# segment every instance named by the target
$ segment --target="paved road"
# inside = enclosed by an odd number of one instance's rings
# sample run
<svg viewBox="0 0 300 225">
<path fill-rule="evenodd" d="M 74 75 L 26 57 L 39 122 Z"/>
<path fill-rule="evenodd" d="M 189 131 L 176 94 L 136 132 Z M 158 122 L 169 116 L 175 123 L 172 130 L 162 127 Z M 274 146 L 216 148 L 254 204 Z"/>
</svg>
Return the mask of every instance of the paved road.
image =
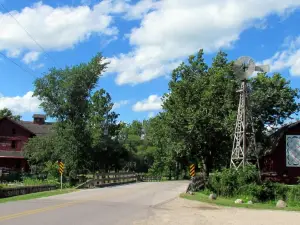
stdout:
<svg viewBox="0 0 300 225">
<path fill-rule="evenodd" d="M 114 187 L 97 189 L 84 190 L 72 193 L 33 200 L 4 203 L 0 204 L 0 225 L 22 225 L 26 224 L 35 225 L 126 225 L 135 224 L 136 221 L 144 220 L 152 217 L 154 208 L 175 198 L 182 192 L 184 192 L 188 184 L 188 181 L 172 181 L 170 182 L 159 182 L 139 183 Z"/>
</svg>

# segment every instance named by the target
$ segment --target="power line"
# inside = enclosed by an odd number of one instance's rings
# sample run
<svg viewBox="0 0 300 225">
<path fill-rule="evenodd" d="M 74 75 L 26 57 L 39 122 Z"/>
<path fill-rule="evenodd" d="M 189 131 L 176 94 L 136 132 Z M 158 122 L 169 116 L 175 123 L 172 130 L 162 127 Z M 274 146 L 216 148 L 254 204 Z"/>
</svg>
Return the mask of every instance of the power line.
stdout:
<svg viewBox="0 0 300 225">
<path fill-rule="evenodd" d="M 54 63 L 55 64 L 57 65 L 56 61 L 48 54 L 45 50 L 34 38 L 21 24 L 8 10 L 3 4 L 4 3 L 0 3 L 0 4 L 5 11 L 14 19 L 17 23 L 27 34 L 35 43 L 44 53 L 45 54 L 47 55 L 49 59 L 51 59 Z"/>
<path fill-rule="evenodd" d="M 25 72 L 31 75 L 36 78 L 38 78 L 35 74 L 31 73 L 28 69 L 26 69 L 19 64 L 13 60 L 9 58 L 4 54 L 1 52 L 0 51 L 0 55 L 4 56 L 3 57 L 11 62 L 17 66 Z"/>
</svg>

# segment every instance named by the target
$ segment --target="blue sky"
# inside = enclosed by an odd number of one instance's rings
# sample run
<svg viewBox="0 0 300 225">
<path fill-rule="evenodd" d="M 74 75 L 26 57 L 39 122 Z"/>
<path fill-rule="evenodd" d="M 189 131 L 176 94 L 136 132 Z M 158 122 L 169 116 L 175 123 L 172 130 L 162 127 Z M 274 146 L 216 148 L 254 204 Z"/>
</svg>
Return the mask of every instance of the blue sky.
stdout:
<svg viewBox="0 0 300 225">
<path fill-rule="evenodd" d="M 267 1 L 255 0 L 201 0 L 190 0 L 186 1 L 174 0 L 142 0 L 138 1 L 122 0 L 63 0 L 27 1 L 13 0 L 0 0 L 0 50 L 2 54 L 22 67 L 23 70 L 4 57 L 0 55 L 0 108 L 7 107 L 22 115 L 24 120 L 31 120 L 32 114 L 41 112 L 38 106 L 40 101 L 30 96 L 34 89 L 33 82 L 35 78 L 43 75 L 51 66 L 63 67 L 89 61 L 91 57 L 100 51 L 111 63 L 107 71 L 99 81 L 99 87 L 106 89 L 111 95 L 116 105 L 115 109 L 120 115 L 121 120 L 128 122 L 134 119 L 143 119 L 156 114 L 161 108 L 160 96 L 168 90 L 168 76 L 173 68 L 202 47 L 208 64 L 216 52 L 221 49 L 227 52 L 229 59 L 235 59 L 242 55 L 249 55 L 258 62 L 270 64 L 272 72 L 280 72 L 290 80 L 293 87 L 299 87 L 300 65 L 300 0 L 271 0 Z M 37 41 L 38 45 L 30 38 L 23 28 Z"/>
</svg>

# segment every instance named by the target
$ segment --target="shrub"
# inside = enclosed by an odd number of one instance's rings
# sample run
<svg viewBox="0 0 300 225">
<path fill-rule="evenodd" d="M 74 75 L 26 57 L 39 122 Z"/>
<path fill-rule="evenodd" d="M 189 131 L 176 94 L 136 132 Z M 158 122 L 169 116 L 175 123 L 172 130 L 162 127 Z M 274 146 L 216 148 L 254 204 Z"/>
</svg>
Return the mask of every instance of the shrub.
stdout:
<svg viewBox="0 0 300 225">
<path fill-rule="evenodd" d="M 240 196 L 241 197 L 249 198 L 253 201 L 258 202 L 265 202 L 269 201 L 282 200 L 286 201 L 290 205 L 300 206 L 300 185 L 296 185 L 292 186 L 287 185 L 278 183 L 273 183 L 270 181 L 261 182 L 259 178 L 259 174 L 255 166 L 248 166 L 243 169 L 238 170 L 232 169 L 225 169 L 216 172 L 209 177 L 209 182 L 206 188 L 211 192 L 211 191 L 221 196 L 228 197 Z"/>
<path fill-rule="evenodd" d="M 259 173 L 255 166 L 254 165 L 250 165 L 248 166 L 247 166 L 243 169 L 238 170 L 237 173 L 237 183 L 240 187 L 241 186 L 249 184 L 256 184 L 260 183 L 260 180 Z"/>
<path fill-rule="evenodd" d="M 290 186 L 288 189 L 287 196 L 287 200 L 290 205 L 299 206 L 300 206 L 300 185 L 296 185 L 294 186 Z"/>
<path fill-rule="evenodd" d="M 35 179 L 26 177 L 27 178 L 23 178 L 23 182 L 25 186 L 29 186 L 42 185 L 52 184 L 55 185 L 59 185 L 59 183 L 57 179 L 56 178 L 50 177 L 47 179 L 43 180 L 39 179 Z"/>
<path fill-rule="evenodd" d="M 287 201 L 287 195 L 288 193 L 290 188 L 287 185 L 278 183 L 274 183 L 274 190 L 275 200 L 282 200 Z"/>
<path fill-rule="evenodd" d="M 219 195 L 227 197 L 230 197 L 239 194 L 240 189 L 244 186 L 250 184 L 258 184 L 259 182 L 259 176 L 258 172 L 254 166 L 248 166 L 243 169 L 236 170 L 236 169 L 231 168 L 227 169 L 227 168 L 224 169 L 219 172 L 217 172 L 210 176 L 209 181 L 208 188 L 212 191 L 213 191 Z"/>
<path fill-rule="evenodd" d="M 10 182 L 21 181 L 21 173 L 12 171 L 7 175 L 3 175 L 3 181 Z"/>
<path fill-rule="evenodd" d="M 273 183 L 269 182 L 265 182 L 261 185 L 256 185 L 256 187 L 253 191 L 252 195 L 254 199 L 255 200 L 260 202 L 264 202 L 272 200 L 275 200 L 275 185 Z"/>
</svg>

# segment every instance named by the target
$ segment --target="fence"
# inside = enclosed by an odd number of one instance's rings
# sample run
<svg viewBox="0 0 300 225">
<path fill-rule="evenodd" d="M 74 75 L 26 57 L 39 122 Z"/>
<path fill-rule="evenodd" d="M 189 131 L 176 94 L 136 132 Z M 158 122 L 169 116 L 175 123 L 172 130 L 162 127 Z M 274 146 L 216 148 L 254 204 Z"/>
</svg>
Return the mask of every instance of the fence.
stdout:
<svg viewBox="0 0 300 225">
<path fill-rule="evenodd" d="M 150 176 L 143 174 L 138 174 L 139 178 L 140 181 L 147 182 L 153 182 L 162 181 L 162 177 L 156 176 Z"/>
<path fill-rule="evenodd" d="M 6 188 L 1 188 L 0 191 L 0 198 L 12 197 L 13 196 L 21 195 L 33 193 L 45 191 L 55 190 L 56 189 L 56 185 L 40 185 L 38 186 L 26 186 L 22 187 Z"/>
<path fill-rule="evenodd" d="M 77 187 L 78 188 L 85 188 L 100 187 L 104 187 L 116 185 L 132 183 L 135 182 L 140 181 L 139 178 L 138 174 L 130 172 L 121 172 L 117 173 L 99 173 L 95 174 L 94 178 L 89 180 L 82 184 Z"/>
<path fill-rule="evenodd" d="M 161 181 L 161 177 L 157 177 L 147 176 L 143 173 L 125 172 L 119 172 L 117 173 L 101 173 L 95 174 L 94 178 L 87 181 L 77 187 L 78 188 L 83 188 L 104 187 L 117 185 L 126 184 L 137 182 L 141 182 L 145 181 L 146 182 L 157 181 Z"/>
</svg>

